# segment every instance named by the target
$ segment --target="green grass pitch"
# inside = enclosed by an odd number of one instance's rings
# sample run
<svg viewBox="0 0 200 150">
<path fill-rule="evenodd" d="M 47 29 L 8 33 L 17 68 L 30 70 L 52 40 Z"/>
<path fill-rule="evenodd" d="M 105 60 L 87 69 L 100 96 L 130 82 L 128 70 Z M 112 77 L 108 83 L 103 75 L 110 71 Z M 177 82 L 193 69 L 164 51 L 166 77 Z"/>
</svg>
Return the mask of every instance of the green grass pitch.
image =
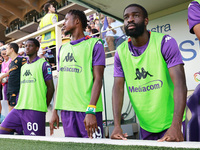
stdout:
<svg viewBox="0 0 200 150">
<path fill-rule="evenodd" d="M 142 146 L 120 146 L 116 145 L 98 144 L 94 144 L 80 143 L 62 142 L 52 142 L 40 141 L 16 139 L 0 139 L 0 150 L 193 150 L 195 149 L 181 148 L 176 148 L 160 147 Z"/>
</svg>

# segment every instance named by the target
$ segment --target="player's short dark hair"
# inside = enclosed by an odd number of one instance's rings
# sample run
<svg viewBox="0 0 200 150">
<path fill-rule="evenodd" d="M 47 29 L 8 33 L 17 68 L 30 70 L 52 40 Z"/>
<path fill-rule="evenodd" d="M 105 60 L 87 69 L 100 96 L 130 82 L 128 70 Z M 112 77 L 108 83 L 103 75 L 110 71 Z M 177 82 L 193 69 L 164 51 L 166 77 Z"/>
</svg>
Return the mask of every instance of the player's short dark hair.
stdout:
<svg viewBox="0 0 200 150">
<path fill-rule="evenodd" d="M 14 49 L 15 53 L 18 53 L 19 47 L 17 43 L 9 43 L 9 45 L 8 43 L 9 47 Z"/>
<path fill-rule="evenodd" d="M 49 5 L 53 5 L 50 3 L 46 3 L 43 8 L 46 13 L 48 13 L 49 10 L 47 9 L 51 6 Z"/>
<path fill-rule="evenodd" d="M 148 14 L 146 9 L 142 6 L 138 4 L 131 4 L 129 5 L 125 8 L 123 14 L 127 8 L 132 7 L 139 7 L 143 12 L 144 18 L 148 18 Z"/>
<path fill-rule="evenodd" d="M 82 27 L 84 31 L 87 26 L 87 19 L 85 13 L 82 11 L 73 9 L 69 11 L 68 14 L 75 15 L 73 16 L 78 17 L 82 24 Z"/>
<path fill-rule="evenodd" d="M 40 44 L 38 40 L 34 38 L 30 38 L 26 41 L 32 41 L 35 45 L 36 47 L 40 47 Z"/>
<path fill-rule="evenodd" d="M 1 44 L 5 45 L 5 42 L 4 41 L 0 41 L 0 43 L 3 43 Z"/>
</svg>

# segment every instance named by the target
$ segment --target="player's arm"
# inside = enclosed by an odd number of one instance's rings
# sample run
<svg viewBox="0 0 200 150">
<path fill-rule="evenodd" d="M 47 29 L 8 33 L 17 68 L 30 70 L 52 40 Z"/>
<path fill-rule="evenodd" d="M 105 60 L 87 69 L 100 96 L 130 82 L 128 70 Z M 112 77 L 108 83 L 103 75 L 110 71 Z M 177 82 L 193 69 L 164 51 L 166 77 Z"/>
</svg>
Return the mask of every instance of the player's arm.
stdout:
<svg viewBox="0 0 200 150">
<path fill-rule="evenodd" d="M 59 129 L 59 117 L 57 113 L 57 110 L 55 108 L 56 99 L 57 91 L 57 86 L 56 84 L 56 88 L 54 96 L 54 107 L 52 111 L 52 116 L 50 122 L 49 120 L 50 131 L 50 135 L 53 135 L 54 131 L 54 129 Z M 56 126 L 54 126 L 54 123 L 56 123 Z"/>
<path fill-rule="evenodd" d="M 96 106 L 98 99 L 99 98 L 102 86 L 102 82 L 104 70 L 104 66 L 93 66 L 93 75 L 94 79 L 91 95 L 91 99 L 89 105 L 93 105 Z M 92 138 L 93 131 L 98 130 L 98 127 L 96 117 L 94 114 L 86 114 L 86 116 L 84 120 L 85 127 L 87 131 L 88 135 L 88 137 Z"/>
<path fill-rule="evenodd" d="M 93 49 L 93 57 L 92 61 L 93 69 L 93 84 L 91 93 L 91 97 L 89 105 L 93 105 L 95 108 L 100 95 L 102 86 L 102 82 L 104 70 L 105 64 L 105 54 L 103 46 L 101 42 L 99 40 L 95 45 Z M 88 136 L 88 137 L 92 138 L 93 131 L 98 130 L 97 122 L 96 117 L 94 114 L 89 114 L 91 113 L 87 114 L 86 115 L 84 121 L 85 129 L 87 130 Z"/>
<path fill-rule="evenodd" d="M 54 105 L 52 113 L 52 116 L 49 122 L 50 130 L 50 135 L 53 135 L 54 129 L 59 129 L 59 117 L 57 113 L 57 110 L 55 108 L 56 101 L 57 89 L 57 85 L 56 85 L 54 97 Z M 58 64 L 57 67 L 58 65 L 57 69 L 59 72 L 59 64 L 60 58 L 59 57 L 60 51 L 62 46 L 61 46 L 58 52 L 58 56 L 57 61 L 58 59 Z M 54 123 L 56 123 L 56 126 L 54 126 Z M 59 74 L 58 77 L 59 79 Z"/>
<path fill-rule="evenodd" d="M 162 138 L 158 141 L 175 141 L 180 142 L 178 141 L 183 141 L 184 139 L 183 135 L 181 131 L 182 121 L 183 115 L 185 108 L 186 104 L 186 100 L 187 92 L 186 83 L 184 71 L 183 65 L 179 65 L 169 68 L 169 72 L 173 83 L 174 85 L 174 111 L 173 120 L 171 126 L 166 133 L 163 138 Z"/>
<path fill-rule="evenodd" d="M 121 128 L 121 112 L 123 104 L 124 88 L 124 77 L 115 77 L 114 79 L 114 83 L 112 93 L 112 105 L 113 109 L 114 125 L 114 129 L 111 135 L 111 139 L 121 139 L 125 140 L 128 135 L 126 134 L 128 133 L 123 134 L 123 132 Z"/>
<path fill-rule="evenodd" d="M 124 74 L 122 66 L 118 53 L 118 51 L 116 51 L 114 59 L 114 82 L 112 92 L 112 105 L 113 109 L 114 125 L 114 129 L 111 135 L 111 139 L 121 139 L 125 140 L 128 135 L 126 134 L 128 133 L 123 134 L 123 132 L 121 128 L 121 112 L 123 104 L 124 88 L 124 83 L 125 81 Z"/>
<path fill-rule="evenodd" d="M 54 89 L 54 87 L 53 80 L 49 80 L 45 81 L 47 88 L 47 92 L 46 96 L 47 102 L 47 107 L 48 107 L 53 97 Z"/>
<path fill-rule="evenodd" d="M 200 42 L 200 24 L 198 24 L 194 26 L 193 29 L 193 30 L 195 34 L 199 40 Z"/>
<path fill-rule="evenodd" d="M 53 82 L 52 71 L 51 66 L 47 63 L 49 62 L 44 62 L 43 65 L 42 69 L 43 71 L 43 75 L 45 82 L 45 83 L 47 87 L 47 91 L 46 98 L 47 105 L 48 107 L 52 99 L 54 92 L 54 86 Z"/>
<path fill-rule="evenodd" d="M 173 120 L 171 126 L 167 131 L 163 137 L 158 141 L 183 141 L 184 139 L 183 135 L 181 131 L 181 130 L 183 115 L 185 109 L 186 103 L 187 91 L 185 75 L 183 66 L 182 57 L 178 48 L 178 46 L 176 42 L 173 38 L 169 39 L 169 37 L 165 37 L 168 38 L 167 43 L 165 38 L 165 46 L 163 46 L 163 49 L 167 49 L 166 53 L 164 56 L 164 58 L 167 63 L 170 76 L 172 81 L 174 85 L 174 96 L 173 94 L 174 102 L 174 111 Z"/>
</svg>

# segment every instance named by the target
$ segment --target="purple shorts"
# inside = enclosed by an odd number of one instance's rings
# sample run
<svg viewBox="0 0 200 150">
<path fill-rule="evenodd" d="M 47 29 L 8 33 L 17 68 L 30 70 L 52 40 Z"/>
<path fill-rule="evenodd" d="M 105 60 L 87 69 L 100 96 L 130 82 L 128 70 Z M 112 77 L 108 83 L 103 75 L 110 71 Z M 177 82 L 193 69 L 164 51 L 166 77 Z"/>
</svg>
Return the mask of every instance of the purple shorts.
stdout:
<svg viewBox="0 0 200 150">
<path fill-rule="evenodd" d="M 165 130 L 161 132 L 157 133 L 152 133 L 145 130 L 141 128 L 140 129 L 140 134 L 141 132 L 140 136 L 141 134 L 141 139 L 146 140 L 157 140 L 163 137 L 166 132 L 168 129 Z M 182 124 L 183 134 L 183 135 L 185 139 L 185 120 Z"/>
<path fill-rule="evenodd" d="M 88 138 L 87 131 L 85 130 L 84 119 L 86 115 L 85 112 L 81 112 L 69 111 L 62 110 L 61 113 L 61 117 L 64 131 L 65 135 L 65 137 L 81 137 Z M 99 131 L 98 132 L 93 134 L 93 138 L 102 138 L 103 136 L 103 127 L 102 116 L 102 112 L 97 112 L 96 115 L 97 123 Z"/>
<path fill-rule="evenodd" d="M 7 116 L 3 122 L 2 121 L 1 127 L 12 129 L 19 134 L 21 134 L 23 130 L 24 131 L 24 135 L 32 135 L 41 136 L 45 136 L 45 120 L 46 114 L 45 112 L 41 112 L 32 110 L 21 110 L 13 109 Z M 4 133 L 3 132 L 2 133 L 0 129 L 0 134 Z"/>
</svg>

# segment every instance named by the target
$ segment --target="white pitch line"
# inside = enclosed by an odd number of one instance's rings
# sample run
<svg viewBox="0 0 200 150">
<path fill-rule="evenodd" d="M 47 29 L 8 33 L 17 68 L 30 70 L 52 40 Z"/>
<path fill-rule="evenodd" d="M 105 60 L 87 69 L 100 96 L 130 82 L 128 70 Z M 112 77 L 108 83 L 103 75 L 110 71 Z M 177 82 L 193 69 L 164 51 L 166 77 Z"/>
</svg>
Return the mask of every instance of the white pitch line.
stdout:
<svg viewBox="0 0 200 150">
<path fill-rule="evenodd" d="M 66 138 L 52 137 L 33 136 L 15 135 L 0 135 L 0 139 L 1 138 L 18 139 L 42 141 L 57 142 L 66 142 L 83 143 L 100 144 L 120 145 L 130 145 L 135 146 L 133 145 L 144 146 L 152 146 L 165 147 L 182 148 L 200 148 L 200 142 L 161 142 L 145 140 L 130 140 L 132 139 L 124 140 L 120 140 L 102 139 L 96 139 L 78 138 L 72 138 L 64 137 Z"/>
</svg>

